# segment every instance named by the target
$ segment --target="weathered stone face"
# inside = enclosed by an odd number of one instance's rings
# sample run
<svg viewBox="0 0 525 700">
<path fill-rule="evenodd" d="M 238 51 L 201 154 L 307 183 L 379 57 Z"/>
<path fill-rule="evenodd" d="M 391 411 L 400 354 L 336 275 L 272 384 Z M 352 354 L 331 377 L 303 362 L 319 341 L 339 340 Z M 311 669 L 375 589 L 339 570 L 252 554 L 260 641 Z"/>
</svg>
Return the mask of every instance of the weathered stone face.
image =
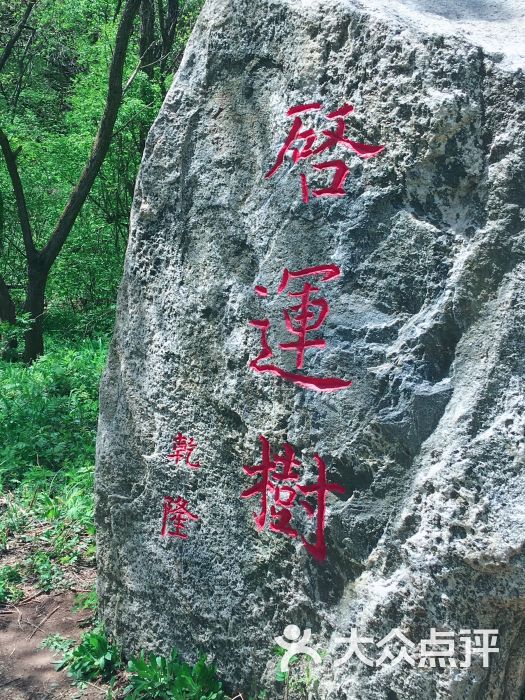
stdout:
<svg viewBox="0 0 525 700">
<path fill-rule="evenodd" d="M 320 670 L 321 698 L 495 698 L 517 698 L 525 672 L 524 459 L 525 189 L 523 75 L 504 55 L 492 56 L 455 33 L 433 34 L 413 11 L 421 3 L 371 3 L 367 10 L 355 0 L 208 0 L 169 95 L 150 134 L 137 187 L 114 341 L 102 386 L 96 485 L 101 604 L 104 620 L 128 653 L 142 647 L 167 652 L 174 646 L 189 659 L 206 649 L 234 689 L 262 688 L 263 672 L 274 667 L 273 640 L 289 624 L 312 628 L 313 642 L 330 652 Z M 254 527 L 259 498 L 241 499 L 239 494 L 255 482 L 242 467 L 261 463 L 260 434 L 279 452 L 286 441 L 296 448 L 307 484 L 315 482 L 314 452 L 326 461 L 329 480 L 345 486 L 345 495 L 328 494 L 326 522 L 327 560 L 318 564 L 300 540 Z M 353 380 L 352 388 L 329 393 L 306 389 L 248 367 L 260 352 L 260 331 L 248 322 L 268 318 L 276 362 L 295 373 L 294 352 L 279 352 L 278 345 L 295 339 L 284 327 L 283 310 L 295 302 L 276 291 L 285 268 L 294 271 L 319 265 L 337 265 L 342 276 L 324 283 L 312 277 L 331 310 L 315 337 L 326 339 L 326 348 L 306 349 L 304 374 Z M 372 669 L 354 660 L 334 668 L 345 648 L 335 646 L 335 637 L 349 637 L 352 628 L 377 642 L 396 626 L 416 643 L 438 629 L 499 628 L 499 649 L 487 670 L 475 656 L 471 668 L 420 669 L 403 664 Z M 302 199 L 299 172 L 307 172 L 310 187 L 324 187 L 330 178 L 304 161 L 294 167 L 289 157 L 274 178 L 264 179 L 291 127 L 288 107 L 323 102 L 323 111 L 304 119 L 319 130 L 330 126 L 322 116 L 348 102 L 356 109 L 347 119 L 347 136 L 357 141 L 387 146 L 382 154 L 365 161 L 340 146 L 312 162 L 341 158 L 350 166 L 345 196 Z M 182 496 L 199 519 L 187 525 L 188 540 L 162 535 L 163 498 Z M 196 439 L 196 470 L 167 457 L 178 432 Z M 315 541 L 314 523 L 296 503 L 293 521 L 310 542 Z M 253 293 L 256 284 L 268 288 L 267 298 Z"/>
</svg>

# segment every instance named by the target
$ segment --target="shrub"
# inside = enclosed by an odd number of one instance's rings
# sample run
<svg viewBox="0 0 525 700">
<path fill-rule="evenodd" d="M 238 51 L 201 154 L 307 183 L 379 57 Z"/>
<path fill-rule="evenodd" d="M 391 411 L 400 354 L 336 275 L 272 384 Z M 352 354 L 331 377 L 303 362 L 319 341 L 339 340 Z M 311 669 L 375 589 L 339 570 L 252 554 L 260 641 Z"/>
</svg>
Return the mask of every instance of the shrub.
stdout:
<svg viewBox="0 0 525 700">
<path fill-rule="evenodd" d="M 6 566 L 0 568 L 0 604 L 12 602 L 16 603 L 24 597 L 23 591 L 16 585 L 22 581 L 22 577 L 17 567 Z"/>
<path fill-rule="evenodd" d="M 45 552 L 38 552 L 33 555 L 29 561 L 29 567 L 36 577 L 38 588 L 44 592 L 49 593 L 61 583 L 63 579 L 62 571 L 56 564 L 52 562 L 50 556 Z"/>
<path fill-rule="evenodd" d="M 100 679 L 107 681 L 121 668 L 121 660 L 119 650 L 108 639 L 102 628 L 96 628 L 83 635 L 79 644 L 66 652 L 62 660 L 57 664 L 57 671 L 67 667 L 68 674 L 79 684 Z"/>
<path fill-rule="evenodd" d="M 222 690 L 222 686 L 217 678 L 215 668 L 206 664 L 206 659 L 203 655 L 193 667 L 179 661 L 177 653 L 174 649 L 169 657 L 150 655 L 146 659 L 143 651 L 138 658 L 129 661 L 128 669 L 131 674 L 130 684 L 125 691 L 125 696 L 131 700 L 223 700 L 225 696 Z"/>
<path fill-rule="evenodd" d="M 93 464 L 98 405 L 98 388 L 101 372 L 105 359 L 105 347 L 102 342 L 86 341 L 74 349 L 56 348 L 30 366 L 0 361 L 0 471 L 0 485 L 11 488 L 18 485 L 30 470 L 39 470 L 48 478 L 49 473 L 54 473 L 66 466 L 71 469 L 81 469 Z"/>
</svg>

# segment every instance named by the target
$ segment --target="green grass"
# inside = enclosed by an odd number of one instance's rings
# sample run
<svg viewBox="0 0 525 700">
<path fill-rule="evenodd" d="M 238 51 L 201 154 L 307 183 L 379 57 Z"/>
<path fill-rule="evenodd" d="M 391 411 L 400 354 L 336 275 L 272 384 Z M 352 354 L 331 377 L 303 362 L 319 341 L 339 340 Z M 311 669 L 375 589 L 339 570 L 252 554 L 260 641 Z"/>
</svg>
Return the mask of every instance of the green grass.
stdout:
<svg viewBox="0 0 525 700">
<path fill-rule="evenodd" d="M 0 604 L 11 603 L 15 603 L 23 598 L 23 591 L 16 585 L 22 582 L 22 576 L 18 567 L 6 566 L 0 568 Z"/>
<path fill-rule="evenodd" d="M 86 611 L 91 611 L 95 615 L 98 611 L 98 597 L 95 586 L 89 591 L 85 593 L 80 593 L 76 595 L 73 607 L 73 612 Z"/>
<path fill-rule="evenodd" d="M 0 553 L 16 550 L 16 544 L 24 543 L 29 553 L 18 565 L 23 579 L 44 592 L 67 586 L 67 569 L 77 564 L 94 565 L 95 552 L 93 510 L 93 479 L 98 402 L 98 386 L 106 355 L 106 344 L 101 341 L 81 341 L 73 348 L 51 343 L 51 351 L 29 367 L 18 363 L 0 362 Z M 11 601 L 16 594 L 12 582 L 7 585 L 0 579 L 0 604 Z"/>
<path fill-rule="evenodd" d="M 12 489 L 21 485 L 43 484 L 53 479 L 61 480 L 56 474 L 62 471 L 71 472 L 92 467 L 94 460 L 95 435 L 98 410 L 98 386 L 106 355 L 105 342 L 89 340 L 72 349 L 61 346 L 55 347 L 31 366 L 0 361 L 0 486 L 4 489 Z"/>
<path fill-rule="evenodd" d="M 45 638 L 40 644 L 40 648 L 44 648 L 49 649 L 57 653 L 65 654 L 67 652 L 74 646 L 73 640 L 66 638 L 59 634 L 53 634 Z"/>
</svg>

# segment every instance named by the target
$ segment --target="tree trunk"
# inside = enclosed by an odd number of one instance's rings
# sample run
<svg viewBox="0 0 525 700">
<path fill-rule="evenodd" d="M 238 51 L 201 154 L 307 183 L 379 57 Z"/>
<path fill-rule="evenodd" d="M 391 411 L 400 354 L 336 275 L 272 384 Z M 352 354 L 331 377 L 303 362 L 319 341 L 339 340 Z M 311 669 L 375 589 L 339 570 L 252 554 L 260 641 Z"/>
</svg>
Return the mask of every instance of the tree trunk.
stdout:
<svg viewBox="0 0 525 700">
<path fill-rule="evenodd" d="M 36 0 L 31 0 L 28 4 L 22 17 L 12 37 L 8 40 L 4 50 L 0 58 L 0 72 L 8 60 L 16 43 L 24 30 L 31 14 L 36 3 Z"/>
<path fill-rule="evenodd" d="M 16 308 L 11 296 L 9 289 L 3 278 L 0 275 L 0 322 L 6 322 L 13 326 L 16 324 Z M 7 360 L 12 360 L 16 359 L 17 353 L 17 338 L 3 339 L 0 334 L 0 340 L 2 340 L 0 352 L 0 358 Z"/>
<path fill-rule="evenodd" d="M 143 70 L 151 81 L 154 74 L 155 48 L 154 42 L 155 20 L 154 7 L 150 0 L 142 0 L 141 8 L 140 12 L 141 16 L 140 45 L 140 51 L 141 61 L 143 65 Z"/>
<path fill-rule="evenodd" d="M 24 362 L 31 363 L 44 353 L 43 323 L 44 319 L 45 299 L 45 291 L 49 272 L 49 268 L 43 265 L 40 260 L 29 262 L 28 269 L 28 285 L 27 294 L 24 311 L 30 313 L 33 320 L 31 327 L 25 335 L 25 339 Z"/>
<path fill-rule="evenodd" d="M 13 326 L 16 322 L 16 311 L 15 306 L 10 294 L 9 289 L 1 276 L 0 278 L 0 321 L 8 322 Z"/>
<path fill-rule="evenodd" d="M 18 151 L 13 151 L 7 136 L 0 127 L 0 145 L 7 167 L 14 192 L 27 262 L 28 282 L 25 310 L 33 320 L 31 328 L 25 335 L 24 360 L 29 363 L 44 353 L 43 330 L 43 317 L 45 305 L 45 291 L 49 272 L 71 231 L 107 155 L 111 142 L 114 128 L 123 96 L 123 71 L 129 42 L 142 0 L 126 0 L 117 33 L 108 79 L 108 91 L 105 106 L 89 158 L 45 247 L 41 251 L 36 250 L 23 186 L 17 166 Z M 0 58 L 0 69 L 7 60 L 10 51 L 23 30 L 18 31 Z M 0 304 L 3 309 L 0 313 L 12 313 L 5 294 L 0 287 Z M 27 8 L 22 24 L 22 30 L 30 13 Z M 33 7 L 37 0 L 29 0 L 28 8 Z M 146 7 L 149 0 L 144 0 Z"/>
</svg>

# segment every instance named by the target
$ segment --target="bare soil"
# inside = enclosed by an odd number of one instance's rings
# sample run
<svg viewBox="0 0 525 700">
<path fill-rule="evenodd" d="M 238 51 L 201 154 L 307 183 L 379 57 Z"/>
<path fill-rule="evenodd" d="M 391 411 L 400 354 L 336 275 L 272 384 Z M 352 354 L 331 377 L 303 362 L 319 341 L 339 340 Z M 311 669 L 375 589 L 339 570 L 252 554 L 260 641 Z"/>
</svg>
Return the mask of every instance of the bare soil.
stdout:
<svg viewBox="0 0 525 700">
<path fill-rule="evenodd" d="M 82 626 L 90 617 L 89 611 L 72 612 L 75 595 L 73 591 L 58 592 L 49 594 L 27 591 L 25 599 L 16 605 L 8 605 L 0 608 L 0 700 L 72 700 L 80 697 L 86 700 L 100 700 L 106 696 L 106 688 L 92 685 L 81 691 L 72 685 L 71 680 L 65 671 L 57 672 L 53 664 L 57 659 L 52 650 L 39 648 L 44 638 L 56 634 L 77 640 L 85 630 Z M 84 582 L 87 590 L 95 578 L 95 570 L 84 570 Z"/>
</svg>

